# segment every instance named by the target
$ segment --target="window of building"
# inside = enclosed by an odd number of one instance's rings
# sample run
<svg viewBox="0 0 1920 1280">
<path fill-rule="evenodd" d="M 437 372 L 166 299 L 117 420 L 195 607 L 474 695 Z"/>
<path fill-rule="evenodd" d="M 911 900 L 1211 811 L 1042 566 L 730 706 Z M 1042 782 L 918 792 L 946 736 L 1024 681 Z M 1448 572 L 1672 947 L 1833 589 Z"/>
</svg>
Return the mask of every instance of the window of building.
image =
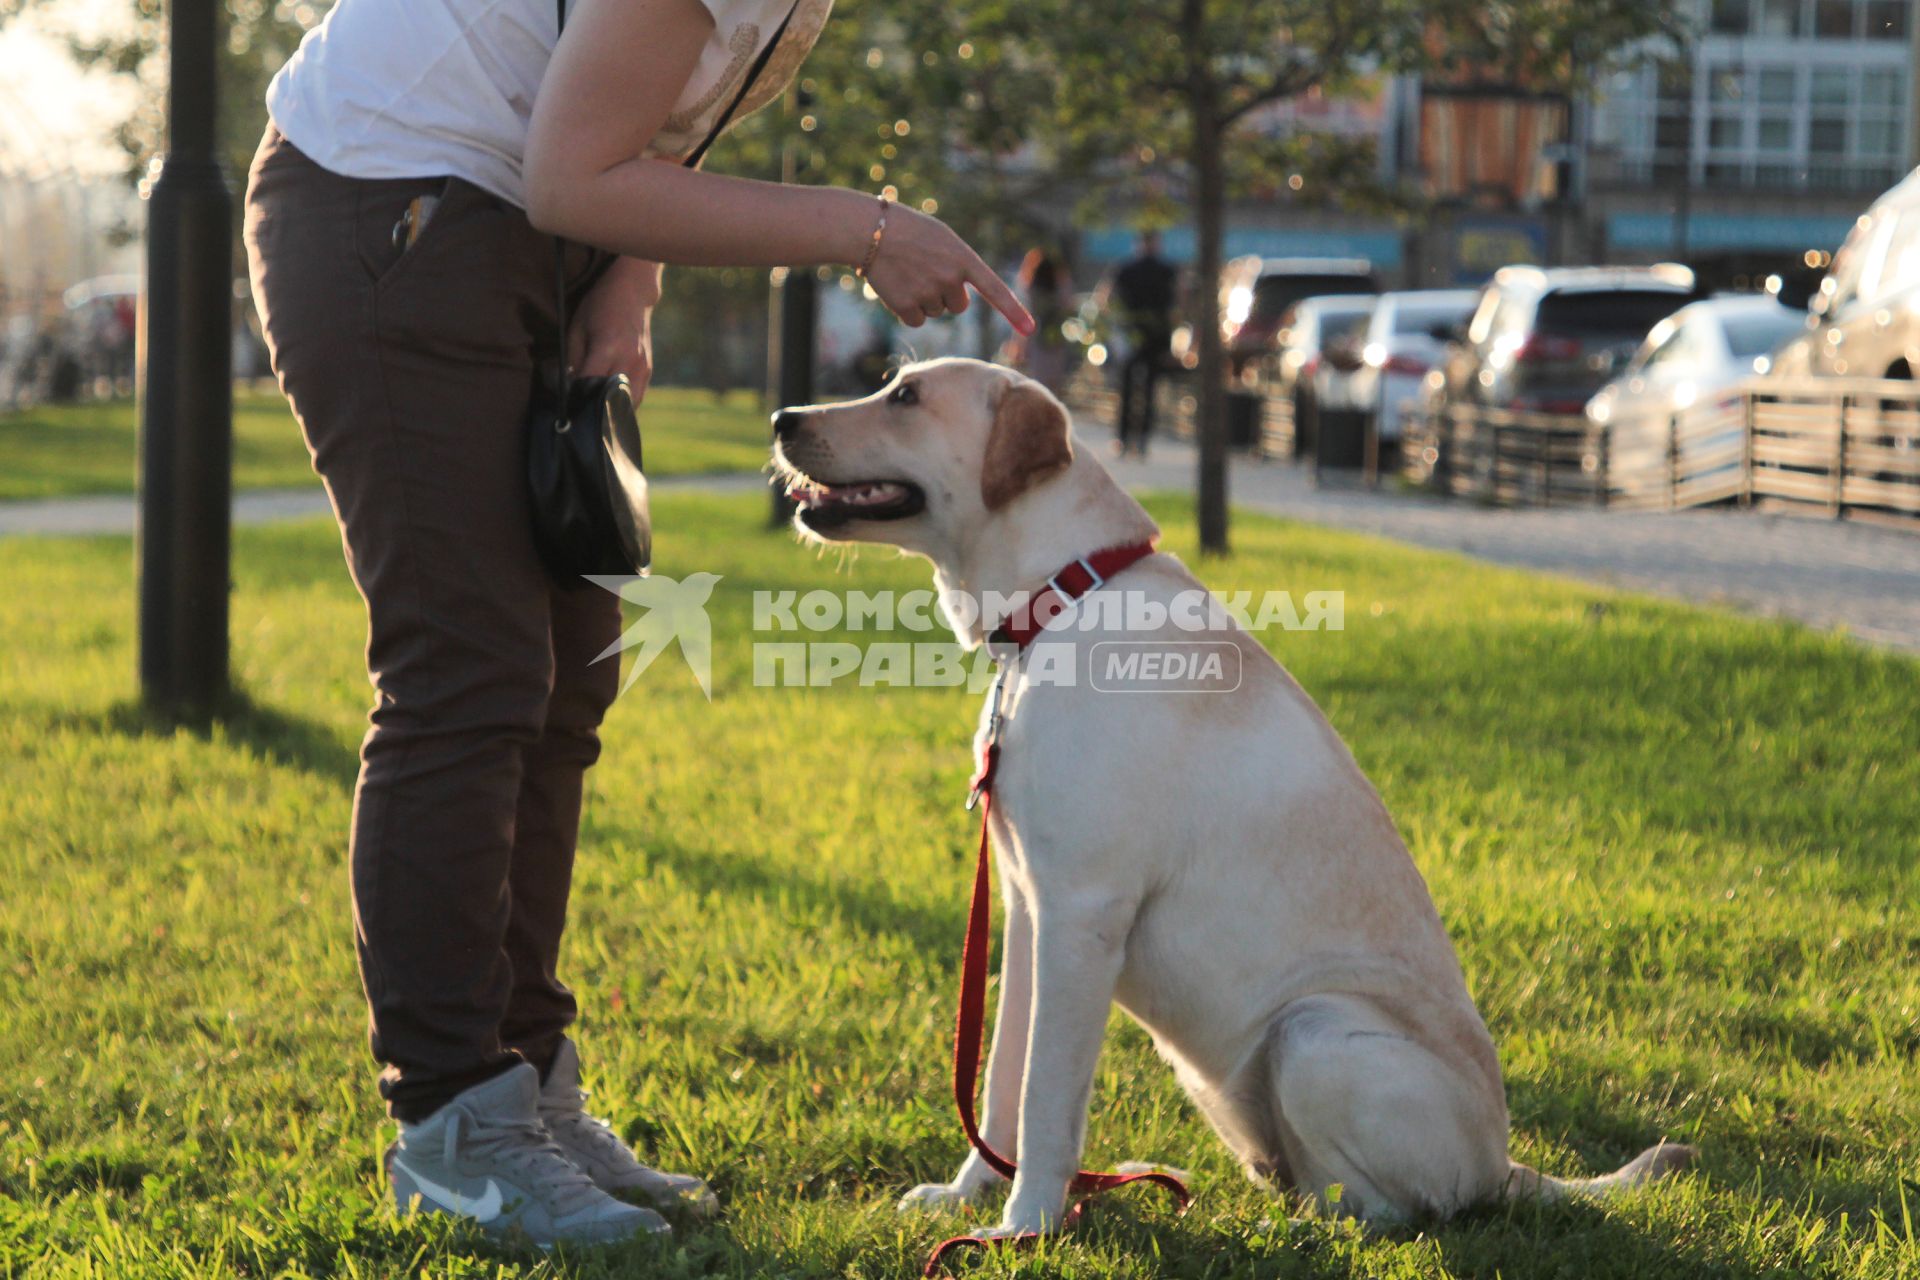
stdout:
<svg viewBox="0 0 1920 1280">
<path fill-rule="evenodd" d="M 1756 116 L 1756 147 L 1758 151 L 1777 154 L 1793 151 L 1795 142 L 1795 125 L 1798 96 L 1798 75 L 1796 69 L 1787 67 L 1761 67 L 1756 74 L 1758 106 Z M 1780 185 L 1777 178 L 1769 181 L 1767 185 Z"/>
<path fill-rule="evenodd" d="M 1758 122 L 1758 149 L 1770 152 L 1786 152 L 1793 149 L 1793 123 L 1791 119 L 1780 117 L 1765 117 Z"/>
<path fill-rule="evenodd" d="M 1710 29 L 1714 34 L 1729 35 L 1747 35 L 1753 28 L 1751 0 L 1713 0 L 1710 15 Z"/>
<path fill-rule="evenodd" d="M 1871 40 L 1905 40 L 1908 35 L 1909 12 L 1913 0 L 1866 0 L 1864 16 L 1864 37 Z"/>
<path fill-rule="evenodd" d="M 1761 0 L 1756 34 L 1773 37 L 1796 37 L 1803 34 L 1804 27 L 1802 15 L 1804 0 Z M 1903 5 L 1907 0 L 1895 0 Z"/>
<path fill-rule="evenodd" d="M 1889 159 L 1896 156 L 1901 139 L 1898 121 L 1886 119 L 1863 119 L 1855 137 L 1861 157 L 1865 159 Z"/>
<path fill-rule="evenodd" d="M 1821 38 L 1851 39 L 1855 33 L 1856 0 L 1814 0 L 1814 34 Z"/>
</svg>

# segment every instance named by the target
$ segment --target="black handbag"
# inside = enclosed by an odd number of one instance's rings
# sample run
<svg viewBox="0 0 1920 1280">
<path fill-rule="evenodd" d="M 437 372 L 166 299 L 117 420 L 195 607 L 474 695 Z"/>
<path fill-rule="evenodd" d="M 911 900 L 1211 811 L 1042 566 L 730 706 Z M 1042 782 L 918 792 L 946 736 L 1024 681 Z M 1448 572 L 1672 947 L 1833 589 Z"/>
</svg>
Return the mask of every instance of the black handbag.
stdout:
<svg viewBox="0 0 1920 1280">
<path fill-rule="evenodd" d="M 566 362 L 569 313 L 564 241 L 554 239 L 559 335 L 557 387 L 538 387 L 527 425 L 527 471 L 532 529 L 536 548 L 549 573 L 563 586 L 580 587 L 588 575 L 623 576 L 646 573 L 651 561 L 651 526 L 640 429 L 630 383 L 626 376 L 573 377 Z M 791 7 L 747 73 L 736 95 L 685 164 L 696 168 L 757 80 L 794 15 Z M 566 0 L 555 0 L 559 25 L 564 30 Z"/>
</svg>

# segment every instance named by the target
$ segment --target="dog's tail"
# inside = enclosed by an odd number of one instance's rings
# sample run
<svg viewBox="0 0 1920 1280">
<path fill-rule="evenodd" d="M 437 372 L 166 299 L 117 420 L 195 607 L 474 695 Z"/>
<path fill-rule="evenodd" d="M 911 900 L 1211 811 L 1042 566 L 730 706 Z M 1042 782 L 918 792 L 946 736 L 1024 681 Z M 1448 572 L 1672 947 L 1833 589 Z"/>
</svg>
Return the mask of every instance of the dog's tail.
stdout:
<svg viewBox="0 0 1920 1280">
<path fill-rule="evenodd" d="M 1648 1149 L 1613 1173 L 1585 1179 L 1563 1179 L 1545 1175 L 1516 1161 L 1511 1163 L 1505 1194 L 1510 1199 L 1565 1200 L 1575 1198 L 1598 1198 L 1654 1182 L 1690 1164 L 1697 1154 L 1692 1146 L 1664 1141 Z"/>
</svg>

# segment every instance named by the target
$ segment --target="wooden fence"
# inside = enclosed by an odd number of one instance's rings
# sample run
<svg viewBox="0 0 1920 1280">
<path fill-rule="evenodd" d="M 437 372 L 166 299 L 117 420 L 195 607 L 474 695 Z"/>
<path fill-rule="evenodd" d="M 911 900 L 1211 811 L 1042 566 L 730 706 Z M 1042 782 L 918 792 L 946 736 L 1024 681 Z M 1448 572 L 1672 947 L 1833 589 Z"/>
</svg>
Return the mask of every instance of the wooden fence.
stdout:
<svg viewBox="0 0 1920 1280">
<path fill-rule="evenodd" d="M 1442 416 L 1409 419 L 1403 447 L 1403 475 L 1430 490 L 1503 506 L 1568 505 L 1675 509 L 1731 500 L 1822 511 L 1833 516 L 1920 522 L 1920 391 L 1912 383 L 1826 379 L 1765 380 L 1675 414 L 1642 416 L 1599 425 L 1580 417 L 1464 407 Z"/>
<path fill-rule="evenodd" d="M 1804 379 L 1762 384 L 1749 401 L 1747 466 L 1750 496 L 1824 507 L 1830 515 L 1881 514 L 1920 520 L 1920 392 L 1911 381 L 1863 381 L 1840 384 Z"/>
</svg>

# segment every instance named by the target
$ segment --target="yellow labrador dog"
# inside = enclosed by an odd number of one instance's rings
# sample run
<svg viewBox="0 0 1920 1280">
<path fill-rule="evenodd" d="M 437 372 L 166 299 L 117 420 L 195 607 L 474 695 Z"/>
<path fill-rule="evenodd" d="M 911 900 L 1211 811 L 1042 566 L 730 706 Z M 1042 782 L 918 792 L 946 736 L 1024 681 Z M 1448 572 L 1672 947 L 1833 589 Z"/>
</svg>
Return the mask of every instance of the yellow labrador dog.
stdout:
<svg viewBox="0 0 1920 1280">
<path fill-rule="evenodd" d="M 1511 1161 L 1500 1063 L 1424 882 L 1377 794 L 1315 704 L 1251 636 L 1218 615 L 1211 622 L 1241 656 L 1235 678 L 1214 690 L 1112 693 L 1087 680 L 1033 679 L 1029 652 L 1008 675 L 991 819 L 1006 907 L 1000 1002 L 985 1085 L 984 1136 L 997 1151 L 1017 1153 L 1018 1171 L 996 1237 L 1057 1228 L 1082 1149 L 1090 1090 L 1111 1001 L 1116 1000 L 1148 1030 L 1198 1106 L 1252 1176 L 1306 1193 L 1334 1211 L 1384 1223 L 1440 1215 L 1505 1195 L 1597 1194 L 1646 1182 L 1686 1162 L 1690 1148 L 1661 1143 L 1604 1178 L 1554 1179 Z M 1034 381 L 977 360 L 941 360 L 907 367 L 884 390 L 860 401 L 777 413 L 775 461 L 798 504 L 797 527 L 813 540 L 887 543 L 931 560 L 944 600 L 1017 597 L 1093 551 L 1151 540 L 1157 527 L 1096 459 L 1073 448 L 1066 410 Z M 1061 616 L 1040 638 L 1089 663 L 1098 644 L 1194 640 L 1168 620 L 1150 634 L 1116 629 L 1129 610 L 1097 608 L 1114 591 L 1166 619 L 1203 587 L 1171 554 L 1142 558 Z M 902 1208 L 970 1203 L 999 1179 L 976 1152 L 948 1183 L 916 1187 Z M 997 618 L 954 607 L 961 643 L 978 647 Z"/>
</svg>

